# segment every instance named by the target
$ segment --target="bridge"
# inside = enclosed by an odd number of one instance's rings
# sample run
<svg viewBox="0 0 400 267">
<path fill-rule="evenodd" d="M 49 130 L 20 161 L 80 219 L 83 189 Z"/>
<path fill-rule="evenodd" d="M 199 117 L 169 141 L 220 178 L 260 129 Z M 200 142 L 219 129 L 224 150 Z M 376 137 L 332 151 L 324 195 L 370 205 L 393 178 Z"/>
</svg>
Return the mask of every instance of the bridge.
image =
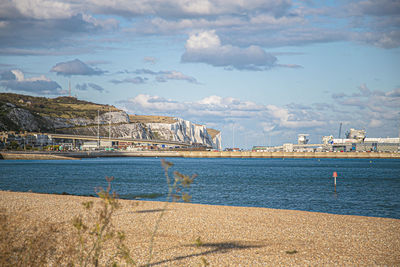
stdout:
<svg viewBox="0 0 400 267">
<path fill-rule="evenodd" d="M 114 137 L 92 136 L 84 135 L 80 135 L 60 134 L 48 133 L 44 133 L 44 135 L 46 135 L 53 139 L 68 139 L 73 141 L 74 144 L 77 140 L 86 141 L 109 141 L 118 143 L 121 142 L 132 142 L 133 144 L 140 145 L 169 145 L 176 146 L 187 147 L 191 146 L 191 144 L 186 142 L 170 141 L 166 140 L 160 140 L 138 139 L 130 138 Z"/>
</svg>

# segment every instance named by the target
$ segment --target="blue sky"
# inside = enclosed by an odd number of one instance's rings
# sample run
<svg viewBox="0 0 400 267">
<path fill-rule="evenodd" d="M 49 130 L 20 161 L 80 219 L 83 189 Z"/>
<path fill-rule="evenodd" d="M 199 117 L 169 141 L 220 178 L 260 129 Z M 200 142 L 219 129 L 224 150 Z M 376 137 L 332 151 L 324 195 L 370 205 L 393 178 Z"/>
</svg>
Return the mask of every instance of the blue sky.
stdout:
<svg viewBox="0 0 400 267">
<path fill-rule="evenodd" d="M 339 124 L 343 122 L 343 132 L 351 128 L 366 129 L 368 137 L 398 137 L 400 125 L 400 0 L 363 1 L 211 0 L 118 0 L 60 1 L 38 0 L 8 0 L 0 2 L 0 92 L 10 92 L 50 97 L 66 95 L 70 80 L 73 93 L 80 99 L 114 105 L 132 114 L 177 116 L 222 131 L 223 147 L 249 148 L 254 145 L 276 145 L 297 140 L 297 134 L 308 133 L 313 143 L 319 143 L 323 135 L 338 135 Z"/>
</svg>

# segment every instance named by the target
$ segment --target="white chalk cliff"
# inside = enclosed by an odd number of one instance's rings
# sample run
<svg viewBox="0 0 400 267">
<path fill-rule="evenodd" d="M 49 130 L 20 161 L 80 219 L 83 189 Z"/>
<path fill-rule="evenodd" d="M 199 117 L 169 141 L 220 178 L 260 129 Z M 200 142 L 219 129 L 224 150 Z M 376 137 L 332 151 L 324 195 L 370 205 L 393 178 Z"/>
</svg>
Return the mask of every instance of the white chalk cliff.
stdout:
<svg viewBox="0 0 400 267">
<path fill-rule="evenodd" d="M 193 145 L 197 145 L 206 146 L 211 148 L 221 150 L 221 134 L 217 131 L 211 135 L 208 131 L 206 126 L 195 124 L 189 121 L 179 118 L 173 118 L 174 122 L 170 123 L 155 123 L 131 122 L 128 115 L 122 111 L 110 112 L 104 113 L 90 121 L 83 121 L 78 119 L 70 120 L 63 125 L 74 124 L 78 126 L 86 125 L 86 127 L 67 127 L 62 130 L 65 133 L 88 135 L 97 135 L 97 123 L 100 123 L 100 136 L 107 136 L 139 139 L 156 140 L 167 140 L 187 143 Z"/>
<path fill-rule="evenodd" d="M 160 139 L 175 141 L 184 142 L 192 144 L 196 144 L 203 145 L 217 149 L 221 149 L 221 136 L 219 132 L 215 136 L 211 136 L 208 132 L 206 126 L 202 125 L 195 124 L 189 121 L 179 118 L 175 118 L 176 122 L 174 123 L 145 123 L 146 127 L 154 133 Z"/>
<path fill-rule="evenodd" d="M 100 127 L 100 136 L 107 136 L 138 139 L 157 140 L 165 140 L 181 142 L 197 146 L 204 146 L 216 149 L 221 149 L 221 135 L 219 131 L 209 129 L 205 126 L 196 124 L 180 118 L 162 117 L 164 120 L 130 120 L 130 116 L 125 112 L 121 110 L 101 113 L 99 117 L 79 117 L 67 118 L 59 116 L 52 116 L 40 115 L 29 110 L 10 103 L 0 104 L 0 112 L 4 115 L 0 121 L 0 131 L 7 131 L 11 130 L 37 132 L 51 132 L 75 134 L 86 135 L 97 135 L 99 123 Z M 143 117 L 158 117 L 156 116 L 140 116 Z"/>
</svg>

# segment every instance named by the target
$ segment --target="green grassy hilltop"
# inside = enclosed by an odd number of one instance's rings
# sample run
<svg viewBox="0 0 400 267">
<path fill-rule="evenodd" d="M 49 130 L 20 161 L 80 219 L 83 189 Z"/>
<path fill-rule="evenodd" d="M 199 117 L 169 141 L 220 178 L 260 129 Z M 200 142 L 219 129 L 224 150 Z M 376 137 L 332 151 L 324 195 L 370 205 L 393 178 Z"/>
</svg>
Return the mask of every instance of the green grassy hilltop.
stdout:
<svg viewBox="0 0 400 267">
<path fill-rule="evenodd" d="M 65 96 L 55 98 L 37 97 L 26 95 L 7 93 L 0 93 L 0 107 L 7 103 L 10 103 L 20 108 L 26 109 L 33 114 L 43 116 L 67 118 L 81 118 L 94 119 L 97 115 L 97 110 L 100 110 L 101 113 L 111 111 L 121 111 L 113 106 L 98 104 L 82 100 L 78 100 L 77 98 Z"/>
</svg>

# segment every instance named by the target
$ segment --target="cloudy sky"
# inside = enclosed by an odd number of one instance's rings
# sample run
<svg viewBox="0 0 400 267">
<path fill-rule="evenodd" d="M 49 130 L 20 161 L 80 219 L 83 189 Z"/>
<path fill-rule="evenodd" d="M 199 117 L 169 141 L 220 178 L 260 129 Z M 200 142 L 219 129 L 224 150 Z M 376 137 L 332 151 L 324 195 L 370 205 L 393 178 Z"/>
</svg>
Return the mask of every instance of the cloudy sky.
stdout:
<svg viewBox="0 0 400 267">
<path fill-rule="evenodd" d="M 338 136 L 339 124 L 343 123 L 343 132 L 351 128 L 366 129 L 368 137 L 395 137 L 399 135 L 400 121 L 400 0 L 327 1 L 299 0 L 92 0 L 85 1 L 67 0 L 2 0 L 0 4 L 0 92 L 11 92 L 39 96 L 54 97 L 67 94 L 69 80 L 72 86 L 72 93 L 80 99 L 114 105 L 132 114 L 177 116 L 222 131 L 223 146 L 247 148 L 256 145 L 275 145 L 287 142 L 296 142 L 298 133 L 309 133 L 312 142 L 319 143 L 323 135 Z"/>
</svg>

